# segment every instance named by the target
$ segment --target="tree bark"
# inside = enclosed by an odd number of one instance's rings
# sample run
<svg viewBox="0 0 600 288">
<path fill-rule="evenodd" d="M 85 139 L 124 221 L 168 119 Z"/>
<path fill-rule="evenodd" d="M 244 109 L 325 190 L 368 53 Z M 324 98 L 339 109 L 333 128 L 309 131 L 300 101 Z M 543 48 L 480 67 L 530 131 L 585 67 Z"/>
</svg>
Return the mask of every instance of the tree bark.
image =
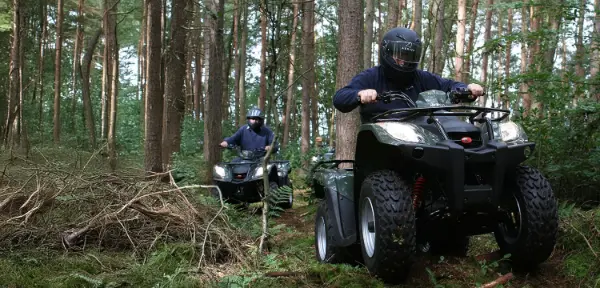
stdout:
<svg viewBox="0 0 600 288">
<path fill-rule="evenodd" d="M 117 163 L 116 140 L 117 103 L 119 86 L 119 50 L 117 38 L 117 28 L 116 15 L 118 11 L 117 8 L 118 3 L 117 0 L 107 0 L 108 7 L 109 9 L 107 15 L 109 23 L 106 27 L 107 31 L 107 46 L 109 46 L 110 62 L 110 89 L 109 93 L 110 97 L 107 142 L 108 146 L 109 164 L 112 170 L 115 171 Z"/>
<path fill-rule="evenodd" d="M 485 44 L 490 40 L 491 36 L 491 29 L 492 7 L 495 1 L 489 0 L 487 2 L 485 21 L 484 42 Z M 489 56 L 487 52 L 484 52 L 482 56 L 482 72 L 480 81 L 485 85 L 487 82 L 488 66 L 489 60 Z M 480 105 L 485 107 L 487 99 L 486 94 L 485 96 L 479 97 Z"/>
<path fill-rule="evenodd" d="M 371 67 L 372 54 L 373 34 L 374 9 L 374 0 L 366 0 L 366 11 L 365 20 L 366 28 L 365 26 L 366 32 L 365 31 L 364 50 L 363 59 L 364 65 L 364 69 L 367 69 Z"/>
<path fill-rule="evenodd" d="M 146 74 L 147 78 L 146 85 L 146 98 L 145 115 L 146 119 L 145 136 L 145 170 L 148 172 L 159 173 L 163 171 L 162 158 L 162 127 L 163 103 L 162 94 L 160 90 L 161 48 L 162 44 L 161 31 L 161 0 L 147 0 L 148 13 L 147 24 L 147 34 L 146 39 L 147 43 Z"/>
<path fill-rule="evenodd" d="M 413 21 L 411 25 L 411 29 L 415 31 L 418 35 L 422 35 L 422 0 L 414 0 L 413 5 L 414 5 L 413 10 Z"/>
<path fill-rule="evenodd" d="M 86 127 L 88 131 L 89 142 L 91 150 L 96 149 L 96 145 L 95 126 L 93 115 L 93 110 L 91 102 L 90 77 L 90 71 L 93 54 L 98 41 L 102 33 L 102 29 L 98 29 L 89 41 L 82 61 L 82 65 L 79 66 L 80 68 L 79 72 L 81 76 L 83 104 L 86 123 Z"/>
<path fill-rule="evenodd" d="M 304 75 L 302 83 L 302 119 L 301 152 L 304 156 L 308 153 L 310 142 L 310 104 L 311 100 L 314 96 L 314 81 L 315 77 L 314 70 L 314 30 L 313 21 L 314 9 L 313 2 L 303 2 L 302 37 L 302 45 L 304 52 L 302 59 L 303 61 L 303 69 L 307 71 Z M 304 166 L 308 166 L 308 161 L 306 161 Z"/>
<path fill-rule="evenodd" d="M 455 46 L 456 44 L 455 59 L 455 80 L 461 82 L 463 81 L 464 66 L 463 68 L 464 43 L 466 26 L 466 0 L 458 0 L 458 18 L 456 38 Z"/>
<path fill-rule="evenodd" d="M 285 115 L 284 114 L 283 123 L 284 129 L 283 134 L 282 147 L 286 147 L 289 140 L 290 126 L 290 121 L 292 106 L 295 105 L 294 97 L 295 91 L 294 79 L 295 63 L 296 41 L 297 30 L 298 20 L 298 16 L 299 4 L 293 4 L 293 16 L 290 46 L 288 69 L 288 85 L 287 83 L 288 90 L 286 91 L 287 95 Z"/>
<path fill-rule="evenodd" d="M 429 61 L 433 66 L 431 70 L 434 74 L 442 75 L 443 71 L 444 61 L 443 50 L 444 52 L 444 32 L 445 20 L 444 14 L 445 10 L 444 8 L 445 4 L 445 0 L 438 0 L 436 9 L 434 12 L 436 16 L 434 22 L 435 20 L 435 28 L 436 30 L 434 40 L 434 48 L 432 52 L 433 58 Z"/>
<path fill-rule="evenodd" d="M 247 51 L 246 50 L 247 46 L 248 30 L 247 25 L 248 27 L 248 5 L 244 5 L 243 18 L 242 33 L 240 43 L 240 68 L 239 101 L 239 108 L 240 106 L 239 115 L 239 123 L 245 123 L 246 119 L 246 115 L 245 100 L 246 96 L 245 90 L 246 60 Z"/>
<path fill-rule="evenodd" d="M 339 19 L 339 35 L 344 35 L 344 37 L 339 37 L 336 80 L 336 90 L 346 86 L 354 76 L 360 72 L 363 66 L 362 59 L 363 24 L 362 17 L 363 12 L 362 1 L 346 0 L 340 0 L 338 11 Z M 336 113 L 336 134 L 337 138 L 336 149 L 336 159 L 354 159 L 357 133 L 360 120 L 358 108 L 353 111 L 348 113 Z"/>
<path fill-rule="evenodd" d="M 166 57 L 166 76 L 165 103 L 164 116 L 166 120 L 166 125 L 163 130 L 163 141 L 162 145 L 163 157 L 163 163 L 167 165 L 171 163 L 171 154 L 180 150 L 182 124 L 185 111 L 184 84 L 186 68 L 186 59 L 187 55 L 186 48 L 186 38 L 187 32 L 184 26 L 187 26 L 186 7 L 186 0 L 173 0 L 172 5 L 170 35 L 170 43 Z"/>
<path fill-rule="evenodd" d="M 78 0 L 77 17 L 77 24 L 75 36 L 74 51 L 73 57 L 72 84 L 71 115 L 76 115 L 77 94 L 77 73 L 80 69 L 80 60 L 82 51 L 82 47 L 84 30 L 83 26 L 84 16 L 83 14 L 84 0 Z M 72 133 L 77 134 L 76 129 L 76 117 L 70 117 L 70 121 Z"/>
<path fill-rule="evenodd" d="M 240 64 L 239 42 L 240 36 L 240 29 L 244 28 L 240 26 L 240 22 L 242 7 L 239 3 L 239 0 L 234 0 L 234 10 L 233 37 L 233 42 L 234 64 L 234 113 L 234 119 L 235 127 L 239 127 L 239 118 L 235 115 L 239 115 L 240 108 L 239 104 L 240 100 Z"/>
<path fill-rule="evenodd" d="M 195 119 L 199 121 L 204 112 L 203 109 L 203 85 L 202 79 L 203 73 L 204 58 L 203 47 L 204 39 L 203 41 L 204 30 L 200 15 L 202 15 L 200 8 L 196 5 L 195 5 L 197 29 L 196 35 L 195 64 L 195 71 L 194 84 L 195 88 L 194 99 L 194 111 Z"/>
<path fill-rule="evenodd" d="M 263 111 L 265 111 L 265 107 L 267 94 L 266 69 L 266 64 L 267 42 L 267 31 L 266 0 L 261 0 L 261 6 L 260 10 L 261 16 L 260 20 L 261 30 L 261 45 L 260 68 L 260 83 L 259 108 Z"/>
<path fill-rule="evenodd" d="M 19 108 L 19 97 L 20 87 L 19 87 L 21 71 L 20 60 L 20 46 L 21 38 L 20 36 L 22 20 L 22 4 L 20 0 L 12 0 L 13 5 L 12 42 L 10 55 L 9 78 L 9 95 L 7 101 L 7 113 L 3 133 L 4 147 L 13 147 L 14 139 L 13 135 L 17 132 L 14 127 L 20 113 Z"/>
<path fill-rule="evenodd" d="M 478 11 L 478 6 L 479 0 L 473 0 L 471 11 L 472 18 L 471 19 L 470 26 L 469 37 L 467 45 L 466 54 L 468 55 L 465 61 L 464 69 L 464 73 L 468 73 L 467 76 L 462 78 L 466 81 L 472 77 L 472 71 L 471 67 L 473 47 L 474 41 L 474 36 L 476 27 L 476 22 Z"/>
<path fill-rule="evenodd" d="M 219 148 L 218 144 L 222 141 L 221 113 L 222 105 L 221 100 L 223 85 L 222 73 L 223 51 L 224 0 L 207 0 L 207 6 L 213 14 L 209 19 L 210 35 L 210 42 L 209 40 L 210 51 L 209 80 L 212 85 L 209 85 L 206 106 L 206 112 L 204 124 L 204 156 L 207 163 L 208 167 L 212 167 L 219 161 L 220 157 Z M 206 179 L 211 179 L 212 175 L 212 169 L 206 169 Z"/>
<path fill-rule="evenodd" d="M 53 130 L 53 137 L 55 145 L 60 143 L 61 124 L 60 120 L 61 92 L 61 65 L 62 49 L 63 35 L 62 31 L 63 19 L 63 10 L 64 4 L 63 0 L 57 0 L 57 10 L 56 29 L 55 62 L 54 95 L 54 106 L 53 121 L 54 125 Z"/>
<path fill-rule="evenodd" d="M 43 107 L 44 89 L 44 59 L 47 42 L 47 36 L 48 34 L 47 29 L 48 25 L 47 16 L 47 5 L 46 0 L 40 0 L 41 27 L 41 36 L 39 46 L 39 53 L 37 81 L 39 88 L 38 111 L 38 130 L 40 133 L 40 137 L 42 134 Z M 43 140 L 43 137 L 39 138 Z"/>
</svg>

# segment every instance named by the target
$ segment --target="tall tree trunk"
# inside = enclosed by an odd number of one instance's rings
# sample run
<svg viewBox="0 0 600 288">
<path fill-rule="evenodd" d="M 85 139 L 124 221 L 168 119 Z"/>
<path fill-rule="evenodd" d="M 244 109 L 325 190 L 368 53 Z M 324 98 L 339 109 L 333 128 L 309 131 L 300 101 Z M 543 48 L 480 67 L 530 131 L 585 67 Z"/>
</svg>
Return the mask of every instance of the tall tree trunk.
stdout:
<svg viewBox="0 0 600 288">
<path fill-rule="evenodd" d="M 207 163 L 208 167 L 212 167 L 219 161 L 220 157 L 218 144 L 222 141 L 221 116 L 221 98 L 223 86 L 222 83 L 223 79 L 221 79 L 223 75 L 222 70 L 222 63 L 224 59 L 223 50 L 224 0 L 207 0 L 207 7 L 216 14 L 211 17 L 209 21 L 210 33 L 210 42 L 209 40 L 210 52 L 209 81 L 216 85 L 209 85 L 208 98 L 206 102 L 206 112 L 204 124 L 204 157 Z M 206 179 L 211 179 L 212 175 L 212 169 L 206 169 Z"/>
<path fill-rule="evenodd" d="M 146 119 L 145 136 L 145 170 L 148 172 L 159 173 L 163 171 L 162 158 L 162 132 L 163 98 L 160 90 L 161 48 L 162 44 L 161 32 L 162 28 L 161 23 L 161 0 L 146 0 L 148 8 L 147 29 L 146 42 L 147 40 L 146 75 L 147 79 L 146 84 L 146 97 L 145 115 Z"/>
<path fill-rule="evenodd" d="M 366 11 L 365 20 L 366 28 L 364 44 L 364 56 L 363 54 L 364 69 L 367 69 L 371 67 L 372 52 L 373 36 L 373 32 L 374 10 L 374 0 L 366 0 Z"/>
<path fill-rule="evenodd" d="M 90 76 L 90 71 L 93 54 L 98 41 L 102 33 L 102 29 L 98 29 L 92 37 L 88 42 L 82 63 L 81 68 L 79 72 L 81 76 L 83 104 L 86 123 L 86 127 L 88 131 L 88 135 L 91 150 L 96 149 L 96 145 L 95 124 L 93 116 L 93 111 L 91 101 Z"/>
<path fill-rule="evenodd" d="M 181 135 L 181 131 L 185 110 L 184 85 L 186 66 L 186 28 L 187 24 L 186 15 L 186 0 L 173 0 L 172 5 L 170 35 L 170 43 L 166 57 L 166 76 L 165 103 L 164 116 L 166 119 L 166 125 L 163 130 L 163 141 L 162 145 L 163 155 L 163 163 L 167 165 L 171 163 L 171 153 L 180 151 Z"/>
<path fill-rule="evenodd" d="M 284 128 L 283 133 L 282 147 L 287 147 L 289 139 L 290 127 L 290 122 L 291 112 L 295 104 L 294 97 L 295 91 L 294 82 L 295 60 L 297 27 L 298 23 L 298 18 L 299 4 L 293 4 L 293 18 L 291 35 L 290 46 L 288 70 L 288 85 L 287 83 L 288 90 L 285 92 L 287 93 L 285 113 L 283 120 L 283 124 Z"/>
<path fill-rule="evenodd" d="M 520 86 L 520 93 L 523 100 L 524 113 L 523 116 L 527 116 L 528 111 L 531 107 L 531 101 L 530 96 L 528 93 L 528 87 L 527 82 L 523 81 Z M 527 49 L 527 44 L 525 40 L 521 44 L 521 52 L 520 73 L 523 74 L 527 73 L 527 68 L 528 64 L 527 59 L 528 59 L 527 54 L 528 56 Z M 528 34 L 527 11 L 527 5 L 523 5 L 521 12 L 521 33 L 523 39 L 527 39 Z"/>
<path fill-rule="evenodd" d="M 310 56 L 311 62 L 309 67 L 306 67 L 311 70 L 305 74 L 310 82 L 310 89 L 311 95 L 310 99 L 311 103 L 311 118 L 313 141 L 316 146 L 316 144 L 313 139 L 320 135 L 319 134 L 319 113 L 318 108 L 319 94 L 317 88 L 318 88 L 315 67 L 314 63 L 316 62 L 315 55 L 316 40 L 314 28 L 316 24 L 315 17 L 316 4 L 313 0 L 312 6 L 311 21 L 310 33 L 312 34 L 311 41 L 312 39 L 312 46 L 307 47 L 307 53 L 310 48 Z"/>
<path fill-rule="evenodd" d="M 146 127 L 145 122 L 145 104 L 146 100 L 145 96 L 146 68 L 147 46 L 146 47 L 147 24 L 148 6 L 145 0 L 143 0 L 143 10 L 142 23 L 140 37 L 138 47 L 138 69 L 140 77 L 139 76 L 138 86 L 139 84 L 138 90 L 140 102 L 140 123 L 142 128 L 142 135 L 146 135 L 143 131 Z"/>
<path fill-rule="evenodd" d="M 61 122 L 60 118 L 61 94 L 61 65 L 62 49 L 63 35 L 62 31 L 63 19 L 63 10 L 64 4 L 63 0 L 57 0 L 57 10 L 56 29 L 55 62 L 54 95 L 54 107 L 53 120 L 54 124 L 53 131 L 53 137 L 55 145 L 60 143 Z"/>
<path fill-rule="evenodd" d="M 491 29 L 492 11 L 492 7 L 495 1 L 491 0 L 487 0 L 485 22 L 484 43 L 487 43 L 491 38 Z M 487 80 L 488 69 L 489 53 L 484 52 L 482 56 L 482 66 L 481 83 L 486 84 L 488 79 Z M 487 98 L 486 94 L 485 96 L 479 97 L 481 107 L 486 105 Z"/>
<path fill-rule="evenodd" d="M 340 89 L 348 84 L 354 76 L 360 72 L 363 66 L 362 59 L 363 24 L 362 17 L 363 10 L 362 1 L 346 0 L 340 0 L 338 11 L 339 19 L 339 35 L 344 35 L 344 37 L 339 37 L 336 80 L 336 89 Z M 348 113 L 336 113 L 336 136 L 337 140 L 336 147 L 336 159 L 354 159 L 357 133 L 360 120 L 358 109 Z"/>
<path fill-rule="evenodd" d="M 471 16 L 472 14 L 470 25 L 469 37 L 467 45 L 466 54 L 468 55 L 465 61 L 464 69 L 464 73 L 468 73 L 467 77 L 463 77 L 463 80 L 467 81 L 472 77 L 471 68 L 472 55 L 473 51 L 474 37 L 476 26 L 476 22 L 478 11 L 478 6 L 479 0 L 473 0 L 471 11 Z"/>
<path fill-rule="evenodd" d="M 584 23 L 585 15 L 585 8 L 586 0 L 580 0 L 580 3 L 578 11 L 577 34 L 576 42 L 575 65 L 575 73 L 577 77 L 577 82 L 581 82 L 585 79 L 585 71 L 584 67 L 585 55 L 585 48 L 583 44 Z M 576 103 L 579 98 L 583 97 L 584 93 L 584 88 L 582 84 L 578 83 L 576 86 L 574 103 Z"/>
<path fill-rule="evenodd" d="M 43 111 L 44 89 L 44 60 L 48 34 L 47 29 L 48 25 L 47 16 L 47 5 L 46 0 L 40 0 L 41 27 L 41 34 L 39 46 L 38 70 L 37 79 L 37 86 L 39 86 L 38 113 L 38 130 L 41 136 L 42 136 L 43 132 L 42 124 L 43 118 Z M 44 138 L 40 136 L 40 140 Z"/>
<path fill-rule="evenodd" d="M 411 25 L 411 29 L 415 31 L 418 35 L 421 35 L 422 31 L 422 0 L 414 0 L 413 3 L 414 7 L 413 8 L 413 20 Z"/>
<path fill-rule="evenodd" d="M 110 67 L 109 77 L 110 81 L 109 98 L 109 106 L 108 133 L 107 138 L 109 162 L 110 166 L 113 171 L 116 169 L 117 160 L 116 143 L 116 125 L 117 107 L 119 75 L 119 58 L 117 36 L 117 24 L 116 20 L 118 0 L 106 0 L 107 8 L 107 21 L 106 30 L 108 51 L 109 55 Z"/>
<path fill-rule="evenodd" d="M 434 19 L 435 23 L 435 28 L 436 30 L 434 40 L 434 48 L 432 51 L 433 59 L 430 60 L 430 62 L 433 66 L 431 70 L 434 74 L 442 75 L 443 71 L 444 61 L 443 53 L 444 49 L 444 39 L 445 19 L 444 14 L 445 10 L 444 8 L 445 4 L 445 0 L 437 0 L 436 8 L 434 12 L 436 16 Z"/>
<path fill-rule="evenodd" d="M 240 55 L 239 50 L 240 28 L 244 29 L 240 25 L 240 19 L 242 8 L 239 4 L 239 0 L 234 0 L 234 6 L 235 14 L 234 12 L 233 35 L 233 42 L 234 64 L 234 113 L 234 119 L 235 127 L 240 127 L 239 118 L 235 116 L 235 115 L 239 115 L 240 108 L 239 103 L 240 91 Z"/>
<path fill-rule="evenodd" d="M 260 68 L 260 83 L 259 108 L 263 111 L 265 111 L 265 107 L 267 94 L 266 71 L 267 35 L 267 19 L 266 0 L 261 0 L 261 6 L 260 10 L 261 16 L 260 20 L 261 30 L 261 45 Z"/>
<path fill-rule="evenodd" d="M 509 96 L 509 88 L 510 86 L 507 81 L 510 77 L 511 58 L 512 52 L 512 41 L 509 36 L 506 44 L 505 61 L 505 76 L 504 95 L 505 107 L 507 110 L 510 104 L 508 94 Z M 508 36 L 512 34 L 513 10 L 512 8 L 509 8 L 507 18 L 508 18 L 507 29 L 505 33 Z"/>
<path fill-rule="evenodd" d="M 397 27 L 398 19 L 398 15 L 399 11 L 398 6 L 398 0 L 388 0 L 388 6 L 387 4 L 388 12 L 387 25 L 386 25 L 388 30 Z"/>
<path fill-rule="evenodd" d="M 244 5 L 243 18 L 242 32 L 240 44 L 240 68 L 239 99 L 239 108 L 240 106 L 239 114 L 239 123 L 244 123 L 246 120 L 246 114 L 245 101 L 246 95 L 245 91 L 246 87 L 245 83 L 246 67 L 246 57 L 247 53 L 246 48 L 247 48 L 248 28 L 248 5 Z"/>
<path fill-rule="evenodd" d="M 84 16 L 83 14 L 84 0 L 78 0 L 77 17 L 77 26 L 75 36 L 74 52 L 73 59 L 72 82 L 71 115 L 76 115 L 77 91 L 77 72 L 79 69 L 80 61 L 82 50 L 84 29 L 83 26 Z M 76 129 L 76 117 L 70 117 L 70 121 L 72 133 L 77 134 Z"/>
<path fill-rule="evenodd" d="M 600 70 L 600 47 L 599 43 L 600 39 L 600 0 L 594 0 L 594 19 L 593 21 L 594 27 L 592 35 L 592 54 L 590 76 L 592 81 L 591 90 L 592 96 L 598 101 L 600 101 L 600 89 L 597 88 L 598 78 L 598 73 Z"/>
<path fill-rule="evenodd" d="M 204 57 L 203 48 L 204 39 L 203 35 L 205 35 L 202 21 L 200 16 L 202 13 L 198 5 L 194 5 L 195 7 L 196 15 L 195 17 L 197 25 L 196 39 L 195 62 L 195 75 L 194 80 L 195 84 L 194 103 L 195 119 L 199 121 L 204 112 L 203 85 L 202 76 L 203 78 L 203 73 Z"/>
<path fill-rule="evenodd" d="M 222 90 L 223 94 L 221 98 L 223 107 L 222 112 L 223 121 L 229 121 L 230 113 L 229 109 L 230 107 L 229 80 L 231 73 L 231 65 L 233 61 L 233 49 L 234 29 L 234 25 L 232 25 L 230 31 L 230 36 L 226 48 L 227 53 L 224 55 L 224 59 L 223 80 L 223 88 Z"/>
<path fill-rule="evenodd" d="M 455 80 L 462 82 L 464 75 L 463 59 L 464 51 L 464 44 L 466 25 L 466 0 L 458 0 L 458 18 L 456 38 L 455 46 L 456 44 L 455 59 Z"/>
<path fill-rule="evenodd" d="M 7 110 L 3 133 L 4 147 L 13 147 L 14 139 L 13 135 L 18 131 L 14 131 L 16 121 L 20 113 L 19 108 L 19 95 L 20 89 L 19 85 L 21 72 L 20 59 L 20 46 L 21 38 L 22 10 L 21 0 L 12 0 L 13 5 L 12 42 L 10 55 L 9 78 L 9 92 Z"/>
<path fill-rule="evenodd" d="M 302 37 L 302 45 L 304 52 L 302 59 L 303 61 L 302 68 L 307 71 L 304 75 L 302 83 L 302 130 L 301 153 L 305 156 L 308 152 L 310 144 L 310 102 L 314 95 L 315 74 L 314 69 L 314 28 L 313 23 L 314 7 L 313 2 L 303 2 Z M 304 165 L 308 165 L 307 161 Z"/>
</svg>

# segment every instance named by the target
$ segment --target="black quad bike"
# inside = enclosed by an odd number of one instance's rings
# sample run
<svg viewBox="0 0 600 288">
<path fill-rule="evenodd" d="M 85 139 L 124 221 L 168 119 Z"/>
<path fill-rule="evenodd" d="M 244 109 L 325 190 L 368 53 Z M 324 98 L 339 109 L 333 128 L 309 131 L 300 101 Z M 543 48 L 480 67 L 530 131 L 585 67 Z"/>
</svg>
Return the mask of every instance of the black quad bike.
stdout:
<svg viewBox="0 0 600 288">
<path fill-rule="evenodd" d="M 263 171 L 262 163 L 266 153 L 266 149 L 248 150 L 242 150 L 238 148 L 238 158 L 228 162 L 221 162 L 216 164 L 213 168 L 213 182 L 218 186 L 222 193 L 225 201 L 232 204 L 246 204 L 261 201 L 264 195 L 264 177 L 268 177 L 269 181 L 269 188 L 273 190 L 283 186 L 292 186 L 289 176 L 291 169 L 290 161 L 284 160 L 270 160 L 267 166 L 267 172 Z M 293 204 L 293 193 L 289 193 L 288 200 L 278 205 L 285 209 L 291 208 Z M 212 192 L 214 197 L 219 197 L 218 192 L 215 188 Z M 235 146 L 229 145 L 227 149 L 235 149 Z"/>
<path fill-rule="evenodd" d="M 529 141 L 522 128 L 512 121 L 504 121 L 511 111 L 469 105 L 475 98 L 466 90 L 447 92 L 431 90 L 420 94 L 416 103 L 404 93 L 390 92 L 378 96 L 377 101 L 405 101 L 410 108 L 387 111 L 372 118 L 371 122 L 360 126 L 356 147 L 355 160 L 320 161 L 312 168 L 312 188 L 317 198 L 323 198 L 315 219 L 315 253 L 319 261 L 329 263 L 360 261 L 373 273 L 388 283 L 404 282 L 418 253 L 466 256 L 469 244 L 469 236 L 489 233 L 493 233 L 502 252 L 511 255 L 513 270 L 530 271 L 549 258 L 555 246 L 558 226 L 557 203 L 550 184 L 539 171 L 522 164 L 533 151 L 535 144 Z M 352 162 L 352 168 L 339 168 L 341 163 Z"/>
</svg>

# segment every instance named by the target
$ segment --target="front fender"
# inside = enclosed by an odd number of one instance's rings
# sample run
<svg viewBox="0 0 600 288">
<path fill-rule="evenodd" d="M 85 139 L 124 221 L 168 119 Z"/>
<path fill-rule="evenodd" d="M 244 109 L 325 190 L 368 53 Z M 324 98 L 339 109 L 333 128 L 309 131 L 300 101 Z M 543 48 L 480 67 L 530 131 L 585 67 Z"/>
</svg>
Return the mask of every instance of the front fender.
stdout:
<svg viewBox="0 0 600 288">
<path fill-rule="evenodd" d="M 434 145 L 441 140 L 439 136 L 424 128 L 411 123 L 390 121 L 388 122 L 384 122 L 370 123 L 361 125 L 359 133 L 362 133 L 368 131 L 372 133 L 380 143 L 396 146 L 406 143 L 415 144 Z"/>
</svg>

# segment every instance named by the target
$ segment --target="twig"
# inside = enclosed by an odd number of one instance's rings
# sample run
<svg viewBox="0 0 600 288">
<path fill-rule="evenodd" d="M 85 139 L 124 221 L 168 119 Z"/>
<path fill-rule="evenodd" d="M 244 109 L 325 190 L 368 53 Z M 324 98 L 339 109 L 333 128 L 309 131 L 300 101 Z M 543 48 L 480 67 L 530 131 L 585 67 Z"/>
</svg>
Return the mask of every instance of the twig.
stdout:
<svg viewBox="0 0 600 288">
<path fill-rule="evenodd" d="M 210 226 L 219 215 L 225 207 L 223 199 L 222 193 L 219 187 L 215 185 L 200 185 L 201 188 L 216 188 L 219 193 L 219 197 L 221 206 L 217 213 L 216 214 L 209 222 L 206 228 L 203 242 L 201 246 L 201 254 L 197 268 L 199 271 L 205 254 L 205 247 L 209 231 Z"/>
<path fill-rule="evenodd" d="M 495 280 L 491 282 L 485 284 L 480 287 L 482 288 L 490 288 L 495 287 L 498 285 L 507 283 L 507 282 L 513 278 L 513 276 L 512 272 L 510 272 L 506 274 L 501 276 Z"/>
<path fill-rule="evenodd" d="M 569 222 L 566 223 L 570 226 L 577 232 L 581 235 L 587 244 L 589 248 L 595 257 L 598 258 L 598 257 L 597 253 L 594 250 L 591 244 L 585 235 L 577 229 Z"/>
</svg>

